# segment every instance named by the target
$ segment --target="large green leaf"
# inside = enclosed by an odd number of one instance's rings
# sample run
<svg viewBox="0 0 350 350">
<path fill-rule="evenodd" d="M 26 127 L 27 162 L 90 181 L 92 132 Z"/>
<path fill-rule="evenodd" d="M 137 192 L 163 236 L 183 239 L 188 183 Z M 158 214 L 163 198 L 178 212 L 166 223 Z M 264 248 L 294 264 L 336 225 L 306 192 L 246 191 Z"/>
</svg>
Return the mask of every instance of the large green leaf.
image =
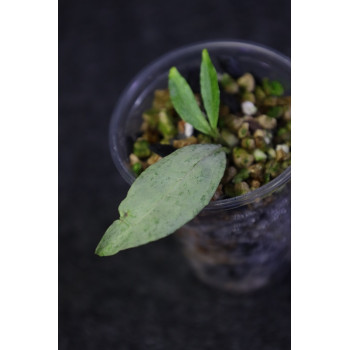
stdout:
<svg viewBox="0 0 350 350">
<path fill-rule="evenodd" d="M 215 68 L 206 49 L 202 50 L 202 58 L 200 74 L 200 79 L 201 93 L 204 105 L 211 127 L 215 130 L 217 126 L 219 113 L 220 98 L 220 94 L 217 75 Z"/>
<path fill-rule="evenodd" d="M 194 128 L 203 133 L 210 135 L 215 136 L 215 134 L 211 128 L 209 124 L 199 107 L 196 100 L 191 88 L 186 81 L 174 66 L 169 72 L 169 79 L 168 84 L 171 100 L 174 107 L 177 112 L 183 120 L 191 124 Z"/>
<path fill-rule="evenodd" d="M 194 217 L 208 204 L 216 189 L 223 175 L 226 164 L 226 157 L 220 145 L 203 145 L 193 145 L 182 148 L 162 159 L 147 169 L 135 180 L 126 197 L 119 206 L 120 219 L 115 221 L 108 229 L 96 249 L 96 254 L 103 256 L 112 255 L 121 250 L 141 245 L 159 239 L 172 233 Z"/>
</svg>

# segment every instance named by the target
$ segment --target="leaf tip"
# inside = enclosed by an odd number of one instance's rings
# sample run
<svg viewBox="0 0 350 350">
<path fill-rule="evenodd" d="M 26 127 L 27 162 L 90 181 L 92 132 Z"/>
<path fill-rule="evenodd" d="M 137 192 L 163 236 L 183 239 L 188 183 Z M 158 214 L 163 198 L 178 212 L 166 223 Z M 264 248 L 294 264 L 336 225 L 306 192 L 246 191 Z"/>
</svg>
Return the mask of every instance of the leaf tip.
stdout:
<svg viewBox="0 0 350 350">
<path fill-rule="evenodd" d="M 100 242 L 97 246 L 95 250 L 95 254 L 101 257 L 106 255 L 104 253 L 103 251 L 103 248 L 101 246 Z"/>
<path fill-rule="evenodd" d="M 169 78 L 171 78 L 178 74 L 178 71 L 176 67 L 171 67 L 169 71 Z"/>
<path fill-rule="evenodd" d="M 111 251 L 111 248 L 107 241 L 106 240 L 104 235 L 101 240 L 98 244 L 95 250 L 95 254 L 101 257 L 108 256 L 115 254 L 117 252 Z"/>
<path fill-rule="evenodd" d="M 209 58 L 209 54 L 207 49 L 206 48 L 202 50 L 202 58 L 204 59 L 208 59 Z"/>
<path fill-rule="evenodd" d="M 116 251 L 110 251 L 108 248 L 104 247 L 100 247 L 100 243 L 95 250 L 95 254 L 100 257 L 104 257 L 114 255 L 120 250 Z"/>
</svg>

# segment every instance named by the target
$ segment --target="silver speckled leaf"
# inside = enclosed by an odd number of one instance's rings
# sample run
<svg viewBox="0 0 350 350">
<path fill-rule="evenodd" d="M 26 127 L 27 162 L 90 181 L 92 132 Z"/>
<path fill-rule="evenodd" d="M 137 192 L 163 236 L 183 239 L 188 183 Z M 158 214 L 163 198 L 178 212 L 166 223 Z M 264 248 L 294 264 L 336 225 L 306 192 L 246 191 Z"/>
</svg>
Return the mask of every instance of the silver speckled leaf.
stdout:
<svg viewBox="0 0 350 350">
<path fill-rule="evenodd" d="M 148 168 L 135 180 L 126 197 L 119 206 L 120 219 L 115 221 L 107 230 L 96 249 L 96 254 L 103 256 L 112 255 L 121 250 L 145 244 L 169 235 L 196 216 L 209 202 L 221 180 L 226 166 L 226 157 L 220 145 L 201 144 L 188 146 L 180 149 L 167 156 Z"/>
</svg>

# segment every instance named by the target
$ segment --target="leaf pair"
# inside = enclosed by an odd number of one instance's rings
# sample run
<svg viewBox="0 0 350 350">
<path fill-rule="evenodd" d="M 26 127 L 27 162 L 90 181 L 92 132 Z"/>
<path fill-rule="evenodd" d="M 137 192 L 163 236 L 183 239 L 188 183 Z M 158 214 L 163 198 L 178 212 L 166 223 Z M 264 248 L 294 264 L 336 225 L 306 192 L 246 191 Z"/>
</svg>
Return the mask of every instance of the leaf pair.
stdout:
<svg viewBox="0 0 350 350">
<path fill-rule="evenodd" d="M 217 126 L 219 113 L 220 97 L 217 75 L 214 65 L 212 63 L 207 50 L 205 48 L 202 52 L 202 59 L 200 73 L 200 84 L 203 103 L 208 117 L 208 121 L 200 109 L 190 86 L 175 67 L 171 68 L 169 74 L 169 91 L 173 106 L 182 119 L 190 124 L 199 131 L 210 136 L 215 137 L 217 136 Z"/>
</svg>

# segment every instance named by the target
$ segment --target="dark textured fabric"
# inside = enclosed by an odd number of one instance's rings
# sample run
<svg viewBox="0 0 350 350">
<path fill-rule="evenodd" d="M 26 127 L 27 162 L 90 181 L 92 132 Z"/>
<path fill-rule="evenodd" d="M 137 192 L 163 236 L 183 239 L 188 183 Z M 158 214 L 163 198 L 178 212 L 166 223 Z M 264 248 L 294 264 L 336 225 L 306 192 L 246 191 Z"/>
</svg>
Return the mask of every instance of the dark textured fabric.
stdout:
<svg viewBox="0 0 350 350">
<path fill-rule="evenodd" d="M 290 275 L 279 285 L 251 295 L 236 296 L 210 288 L 197 281 L 182 255 L 176 241 L 171 237 L 134 249 L 122 252 L 110 258 L 100 258 L 94 255 L 95 247 L 107 227 L 117 216 L 117 207 L 126 194 L 128 187 L 116 170 L 109 155 L 108 142 L 108 123 L 116 100 L 127 83 L 143 66 L 170 50 L 189 43 L 211 39 L 242 39 L 262 43 L 290 56 L 290 1 L 207 1 L 202 0 L 154 1 L 71 0 L 59 2 L 59 255 L 59 349 L 91 350 L 126 349 L 238 349 L 249 350 L 290 349 Z"/>
</svg>

